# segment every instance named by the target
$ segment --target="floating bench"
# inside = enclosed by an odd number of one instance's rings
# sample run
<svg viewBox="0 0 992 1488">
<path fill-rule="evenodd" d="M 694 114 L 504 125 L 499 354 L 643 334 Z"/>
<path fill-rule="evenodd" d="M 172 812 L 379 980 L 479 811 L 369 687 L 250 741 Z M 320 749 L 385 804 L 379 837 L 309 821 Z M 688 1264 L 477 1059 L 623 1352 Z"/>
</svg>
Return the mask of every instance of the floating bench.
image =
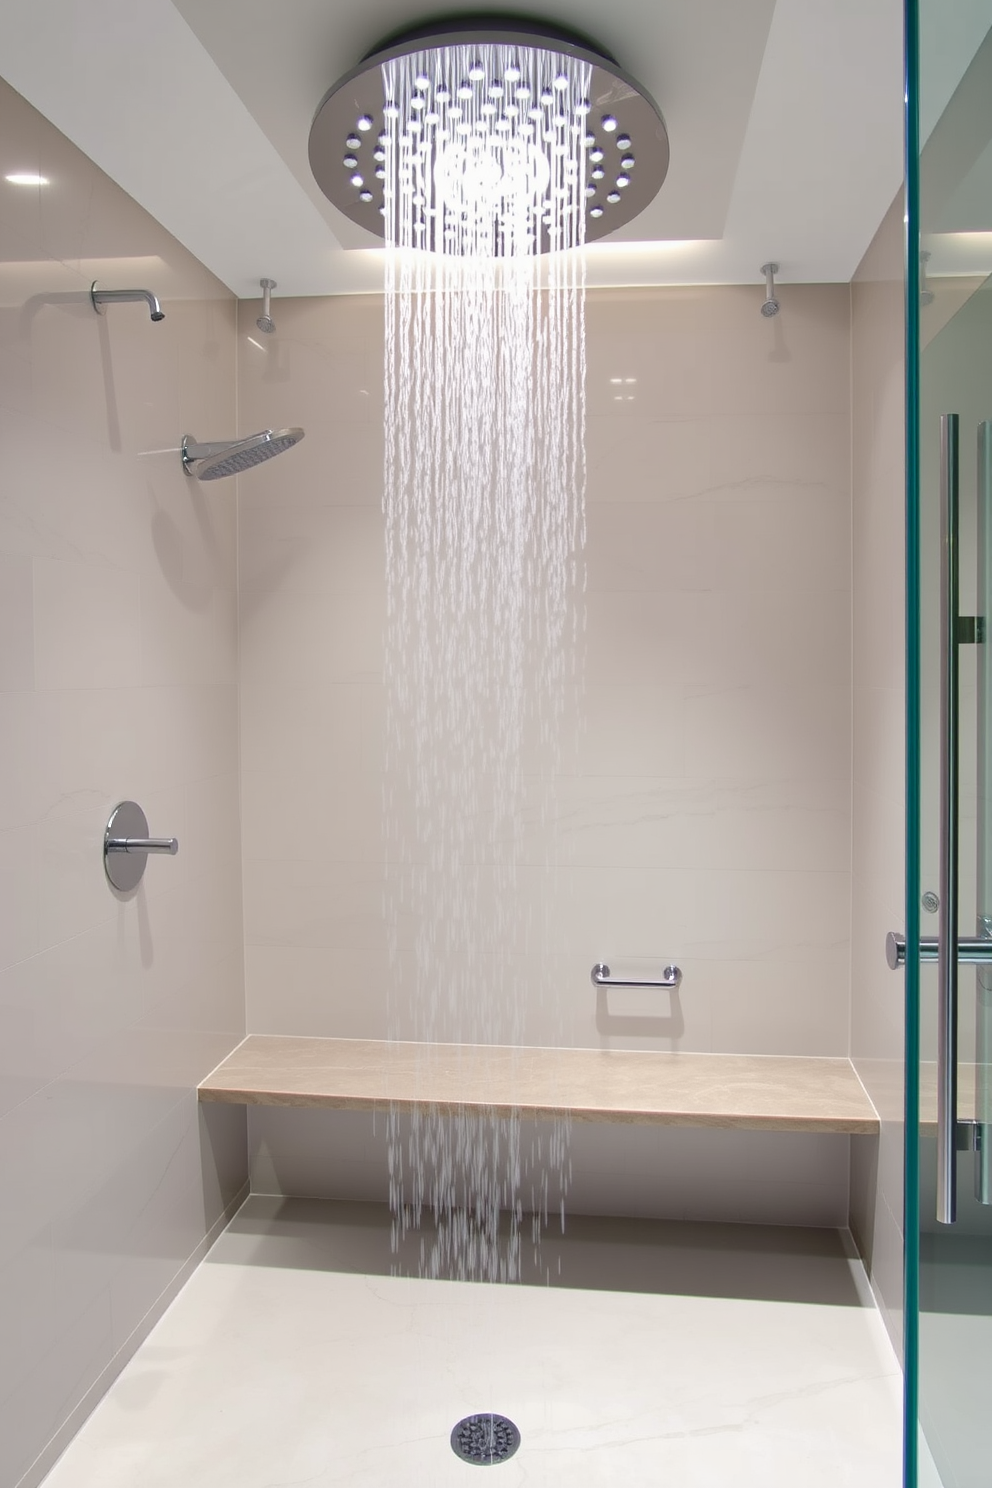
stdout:
<svg viewBox="0 0 992 1488">
<path fill-rule="evenodd" d="M 849 1059 L 439 1044 L 251 1034 L 198 1087 L 202 1102 L 343 1110 L 432 1107 L 447 1111 L 472 1108 L 533 1117 L 566 1115 L 588 1121 L 821 1133 L 877 1134 L 878 1116 Z"/>
</svg>

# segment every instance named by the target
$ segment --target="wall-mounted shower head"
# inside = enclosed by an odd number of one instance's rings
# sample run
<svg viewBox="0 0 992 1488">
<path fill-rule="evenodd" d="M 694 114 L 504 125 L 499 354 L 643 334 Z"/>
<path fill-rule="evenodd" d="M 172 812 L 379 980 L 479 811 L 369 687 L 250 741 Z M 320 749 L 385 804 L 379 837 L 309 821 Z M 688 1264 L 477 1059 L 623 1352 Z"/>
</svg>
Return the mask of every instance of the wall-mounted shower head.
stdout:
<svg viewBox="0 0 992 1488">
<path fill-rule="evenodd" d="M 669 170 L 669 140 L 661 113 L 649 94 L 605 52 L 574 32 L 518 18 L 456 18 L 388 39 L 328 91 L 317 110 L 308 139 L 311 168 L 324 194 L 349 218 L 392 243 L 458 254 L 463 222 L 489 211 L 493 219 L 493 254 L 537 253 L 602 238 L 631 221 L 655 198 Z"/>
<path fill-rule="evenodd" d="M 158 299 L 152 292 L 144 289 L 101 290 L 97 288 L 97 281 L 93 281 L 90 288 L 90 297 L 93 308 L 99 315 L 104 313 L 103 307 L 107 304 L 129 302 L 145 302 L 149 308 L 150 318 L 153 322 L 161 322 L 165 317 Z"/>
<path fill-rule="evenodd" d="M 779 263 L 769 262 L 761 266 L 760 272 L 765 276 L 766 296 L 761 306 L 762 315 L 769 318 L 779 314 L 780 305 L 775 293 L 774 276 L 779 270 Z"/>
<path fill-rule="evenodd" d="M 187 474 L 201 480 L 212 480 L 238 474 L 292 447 L 304 437 L 304 429 L 297 427 L 276 431 L 268 430 L 237 440 L 206 443 L 198 443 L 189 435 L 184 436 L 181 449 L 183 468 Z"/>
<path fill-rule="evenodd" d="M 269 334 L 275 332 L 275 323 L 271 315 L 271 292 L 276 286 L 276 281 L 270 278 L 262 277 L 259 282 L 263 292 L 263 306 L 261 315 L 257 318 L 256 323 L 257 328 L 264 333 Z"/>
</svg>

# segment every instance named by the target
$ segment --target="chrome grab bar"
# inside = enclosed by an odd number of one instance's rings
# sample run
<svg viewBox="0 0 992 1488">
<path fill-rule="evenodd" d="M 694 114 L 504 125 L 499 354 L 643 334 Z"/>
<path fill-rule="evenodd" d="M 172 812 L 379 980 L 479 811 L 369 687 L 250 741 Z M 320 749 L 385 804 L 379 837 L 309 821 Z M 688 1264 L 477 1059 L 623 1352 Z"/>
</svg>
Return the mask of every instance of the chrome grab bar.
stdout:
<svg viewBox="0 0 992 1488">
<path fill-rule="evenodd" d="M 591 978 L 594 987 L 657 988 L 675 990 L 680 986 L 683 974 L 679 966 L 671 965 L 664 967 L 662 979 L 643 980 L 612 978 L 609 966 L 604 963 L 598 963 L 592 967 Z"/>
<path fill-rule="evenodd" d="M 945 1224 L 956 1222 L 957 1034 L 958 994 L 958 796 L 959 669 L 958 646 L 959 577 L 958 526 L 959 458 L 959 415 L 946 413 L 940 417 L 940 508 L 942 537 L 940 575 L 940 771 L 939 794 L 939 897 L 937 947 L 938 982 L 937 1077 L 937 1222 Z"/>
<path fill-rule="evenodd" d="M 982 966 L 992 966 L 992 940 L 984 937 L 959 937 L 957 943 L 959 964 Z M 891 970 L 895 970 L 904 965 L 906 958 L 906 940 L 896 932 L 889 932 L 886 938 L 886 961 Z M 920 960 L 922 964 L 937 964 L 939 943 L 937 939 L 921 939 L 919 943 Z"/>
</svg>

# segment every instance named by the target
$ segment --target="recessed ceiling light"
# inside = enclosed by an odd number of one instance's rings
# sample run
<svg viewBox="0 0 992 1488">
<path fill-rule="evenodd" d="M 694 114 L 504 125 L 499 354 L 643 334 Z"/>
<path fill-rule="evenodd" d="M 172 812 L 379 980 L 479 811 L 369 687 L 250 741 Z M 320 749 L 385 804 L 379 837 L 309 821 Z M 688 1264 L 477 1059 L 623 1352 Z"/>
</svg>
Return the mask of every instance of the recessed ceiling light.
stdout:
<svg viewBox="0 0 992 1488">
<path fill-rule="evenodd" d="M 7 174 L 5 178 L 8 183 L 25 186 L 43 186 L 49 184 L 49 179 L 36 173 L 24 172 Z"/>
</svg>

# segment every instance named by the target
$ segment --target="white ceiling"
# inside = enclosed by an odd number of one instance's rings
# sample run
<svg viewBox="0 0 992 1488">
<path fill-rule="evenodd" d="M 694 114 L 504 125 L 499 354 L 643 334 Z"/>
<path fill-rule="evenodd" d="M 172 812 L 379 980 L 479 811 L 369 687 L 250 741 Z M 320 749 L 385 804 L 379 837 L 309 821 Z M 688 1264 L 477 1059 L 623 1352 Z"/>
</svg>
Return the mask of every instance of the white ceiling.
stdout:
<svg viewBox="0 0 992 1488">
<path fill-rule="evenodd" d="M 277 279 L 281 295 L 369 291 L 382 286 L 382 254 L 372 236 L 343 217 L 322 197 L 308 170 L 307 142 L 311 118 L 327 88 L 385 35 L 426 15 L 408 0 L 84 0 L 4 0 L 0 12 L 1 74 L 181 240 L 240 297 L 256 295 L 262 274 Z M 616 236 L 587 250 L 593 283 L 759 282 L 761 263 L 778 260 L 783 281 L 848 281 L 902 180 L 902 0 L 616 0 L 604 7 L 587 0 L 518 1 L 511 9 L 585 30 L 653 93 L 666 118 L 673 152 L 669 177 L 655 204 Z M 462 13 L 495 7 L 469 0 L 449 8 Z"/>
</svg>

